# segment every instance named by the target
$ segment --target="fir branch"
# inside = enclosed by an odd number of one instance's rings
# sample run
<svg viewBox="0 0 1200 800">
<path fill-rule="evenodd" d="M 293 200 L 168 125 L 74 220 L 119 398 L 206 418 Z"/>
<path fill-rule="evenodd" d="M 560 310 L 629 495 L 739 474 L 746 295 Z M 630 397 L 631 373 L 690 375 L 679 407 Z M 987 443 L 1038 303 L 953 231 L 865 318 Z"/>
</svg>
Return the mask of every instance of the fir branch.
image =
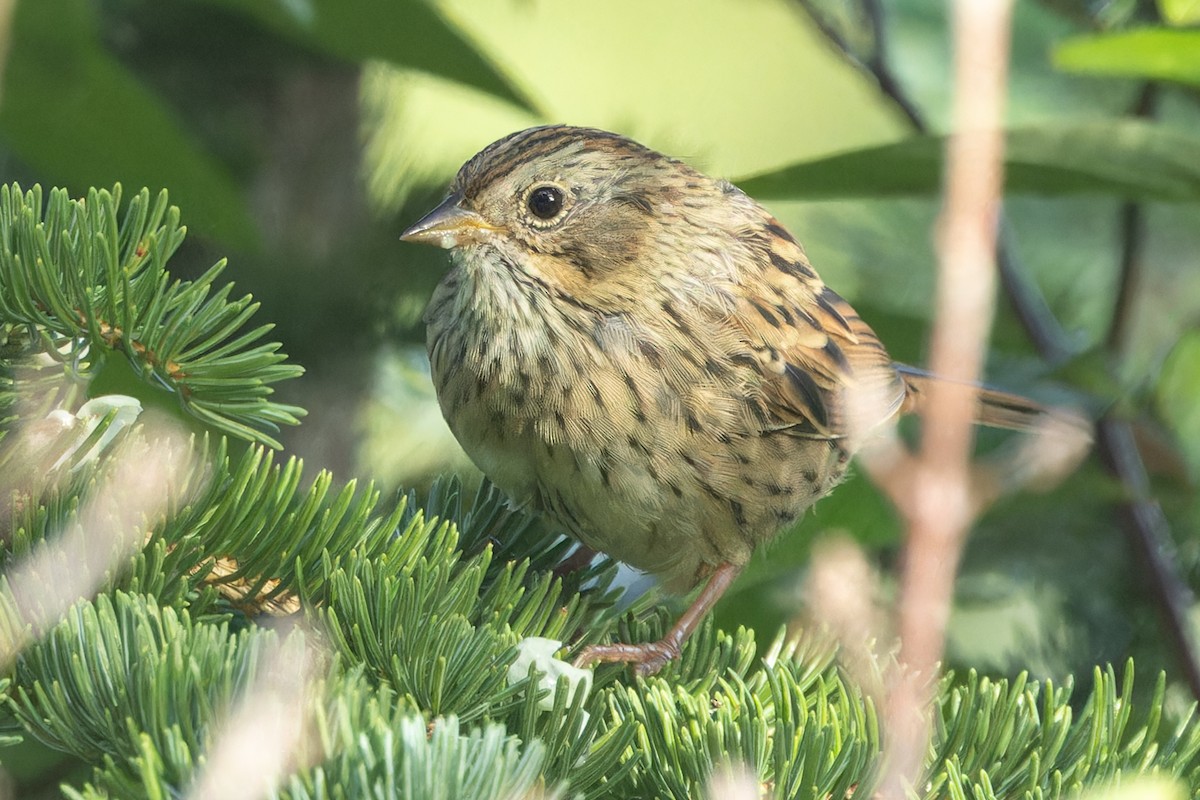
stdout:
<svg viewBox="0 0 1200 800">
<path fill-rule="evenodd" d="M 511 691 L 513 701 L 476 717 L 482 729 L 460 734 L 456 720 L 436 715 L 432 703 L 451 700 L 454 666 L 409 674 L 422 688 L 411 692 L 386 679 L 364 680 L 364 664 L 345 652 L 320 692 L 313 696 L 322 738 L 316 765 L 297 774 L 278 796 L 323 797 L 321 787 L 346 781 L 363 789 L 411 769 L 442 775 L 445 769 L 502 776 L 535 775 L 585 797 L 696 797 L 723 762 L 744 761 L 773 797 L 870 797 L 881 736 L 873 706 L 828 658 L 792 648 L 758 667 L 740 663 L 691 688 L 664 677 L 629 684 L 613 680 L 587 698 L 559 683 L 546 710 L 532 680 L 496 687 L 491 700 Z M 27 733 L 97 763 L 94 784 L 74 796 L 167 796 L 186 789 L 230 700 L 250 683 L 273 632 L 193 622 L 187 614 L 159 608 L 154 598 L 119 593 L 78 605 L 58 627 L 21 657 L 9 706 Z M 1025 680 L 994 682 L 971 673 L 958 684 L 943 683 L 936 743 L 928 755 L 930 781 L 919 795 L 924 797 L 1061 798 L 1128 774 L 1154 772 L 1195 783 L 1200 766 L 1200 728 L 1191 714 L 1167 732 L 1160 716 L 1166 683 L 1160 678 L 1147 713 L 1132 713 L 1132 669 L 1127 666 L 1123 680 L 1098 670 L 1092 691 L 1077 714 L 1072 711 L 1070 690 Z M 473 747 L 478 761 L 422 749 L 442 724 Z M 384 645 L 394 660 L 417 660 L 422 643 L 410 633 Z M 492 783 L 484 783 L 477 797 L 507 797 Z M 501 749 L 486 744 L 494 735 L 506 743 Z M 411 739 L 403 732 L 416 725 L 422 736 Z M 450 608 L 467 598 L 446 600 Z"/>
<path fill-rule="evenodd" d="M 878 729 L 869 703 L 837 675 L 836 670 L 828 670 L 814 681 L 801 679 L 805 668 L 793 661 L 782 661 L 745 681 L 735 674 L 727 674 L 707 691 L 689 692 L 660 678 L 614 692 L 614 705 L 619 713 L 639 721 L 642 762 L 632 775 L 633 795 L 656 797 L 698 797 L 715 771 L 728 764 L 745 764 L 774 797 L 849 797 L 855 785 L 870 778 L 871 764 L 878 754 Z"/>
<path fill-rule="evenodd" d="M 224 436 L 215 443 L 193 441 L 181 461 L 189 466 L 173 478 L 174 490 L 162 515 L 146 522 L 139 534 L 144 542 L 130 563 L 116 565 L 109 586 L 154 594 L 165 605 L 190 605 L 193 616 L 227 615 L 234 607 L 255 615 L 262 604 L 319 587 L 319 579 L 304 587 L 297 572 L 299 563 L 316 563 L 330 545 L 344 552 L 359 546 L 377 554 L 386 543 L 404 509 L 402 504 L 387 516 L 377 513 L 380 494 L 372 489 L 357 493 L 353 482 L 329 498 L 330 476 L 320 474 L 306 492 L 299 489 L 302 467 L 295 459 L 277 466 L 272 455 L 261 447 L 246 449 L 236 463 L 230 461 Z M 82 506 L 103 484 L 103 476 L 120 466 L 121 452 L 110 450 L 79 471 L 66 470 L 65 480 L 50 481 L 48 486 L 24 487 L 7 521 L 8 557 L 22 556 L 42 542 L 78 525 Z M 217 566 L 236 564 L 232 569 L 217 570 Z M 141 436 L 136 427 L 128 435 Z M 37 472 L 27 464 L 24 471 Z"/>
<path fill-rule="evenodd" d="M 329 571 L 321 615 L 335 651 L 350 663 L 364 663 L 371 672 L 436 715 L 454 714 L 465 722 L 507 714 L 527 687 L 507 684 L 506 672 L 515 657 L 518 640 L 532 636 L 559 639 L 571 637 L 589 620 L 588 602 L 576 593 L 564 598 L 560 581 L 545 572 L 525 582 L 529 562 L 508 563 L 499 577 L 484 587 L 492 560 L 490 548 L 466 558 L 458 548 L 457 527 L 449 522 L 415 515 L 402 533 L 394 538 L 386 551 L 377 555 L 353 552 Z"/>
<path fill-rule="evenodd" d="M 358 561 L 351 572 L 339 572 L 333 579 L 329 605 L 321 611 L 335 651 L 351 663 L 365 663 L 369 673 L 385 681 L 435 715 L 454 715 L 471 722 L 482 718 L 492 707 L 505 707 L 525 687 L 507 685 L 506 669 L 515 657 L 515 639 L 487 626 L 473 627 L 461 612 L 461 604 L 473 600 L 463 582 L 451 582 L 445 564 L 429 563 L 424 569 L 403 577 L 385 577 L 373 563 Z M 461 577 L 466 583 L 477 579 L 477 570 Z"/>
<path fill-rule="evenodd" d="M 484 478 L 471 497 L 458 476 L 448 476 L 436 480 L 419 506 L 429 514 L 456 522 L 461 550 L 470 555 L 489 547 L 493 554 L 493 563 L 484 585 L 488 585 L 499 576 L 498 569 L 507 563 L 526 561 L 532 571 L 554 571 L 562 577 L 565 591 L 587 588 L 593 607 L 598 609 L 615 603 L 619 593 L 609 591 L 617 567 L 613 561 L 604 557 L 579 569 L 560 574 L 559 567 L 575 545 L 568 537 L 549 528 L 538 517 L 513 509 L 500 490 Z M 417 508 L 417 495 L 410 493 L 410 502 Z"/>
<path fill-rule="evenodd" d="M 756 647 L 754 631 L 741 627 L 732 633 L 717 629 L 713 623 L 706 620 L 689 640 L 695 642 L 684 649 L 679 658 L 666 665 L 657 675 L 691 693 L 707 691 L 724 676 L 730 674 L 745 677 L 756 663 Z M 670 610 L 660 605 L 645 604 L 649 609 L 641 608 L 639 603 L 618 620 L 613 635 L 618 641 L 655 641 L 663 636 L 674 622 L 674 617 Z M 623 679 L 627 672 L 623 665 L 599 665 L 596 669 L 596 682 L 599 687 Z M 577 650 L 602 636 L 604 627 L 588 631 L 577 644 Z M 822 661 L 826 666 L 829 662 L 828 656 Z"/>
<path fill-rule="evenodd" d="M 11 346 L 24 328 L 24 351 L 36 351 L 57 361 L 70 382 L 84 382 L 109 353 L 123 353 L 143 380 L 175 393 L 184 409 L 218 431 L 275 447 L 281 446 L 269 433 L 297 423 L 304 410 L 271 400 L 272 384 L 302 374 L 302 368 L 286 362 L 278 343 L 260 342 L 272 325 L 244 329 L 259 307 L 249 295 L 230 301 L 231 283 L 212 290 L 226 263 L 222 260 L 194 281 L 171 281 L 165 264 L 185 238 L 177 208 L 169 206 L 164 191 L 153 202 L 145 189 L 132 198 L 120 218 L 121 186 L 109 191 L 91 189 L 86 200 L 71 200 L 64 190 L 52 190 L 44 203 L 40 186 L 26 192 L 14 184 L 0 187 L 0 328 Z M 12 384 L 0 387 L 0 406 L 11 405 Z M 12 360 L 7 353 L 0 370 L 11 381 Z"/>
<path fill-rule="evenodd" d="M 571 696 L 565 678 L 559 678 L 547 708 L 542 703 L 542 695 L 535 691 L 525 690 L 521 703 L 501 719 L 508 730 L 524 742 L 539 742 L 546 752 L 545 774 L 547 779 L 568 785 L 574 795 L 589 799 L 626 796 L 629 780 L 640 763 L 635 750 L 639 729 L 634 719 L 612 713 L 612 692 L 600 692 L 589 697 L 582 690 Z M 529 676 L 529 687 L 537 686 L 537 672 Z"/>
<path fill-rule="evenodd" d="M 1119 681 L 1111 667 L 1095 671 L 1093 689 L 1079 712 L 1073 711 L 1071 681 L 1062 687 L 1028 681 L 1024 673 L 1011 681 L 994 681 L 971 672 L 960 686 L 951 687 L 948 678 L 944 684 L 927 798 L 975 792 L 982 797 L 1058 798 L 1119 778 L 1123 774 L 1155 771 L 1185 779 L 1195 787 L 1196 771 L 1200 763 L 1200 732 L 1193 707 L 1169 734 L 1160 729 L 1166 679 L 1161 674 L 1142 720 L 1133 720 L 1133 664 L 1128 662 Z"/>
<path fill-rule="evenodd" d="M 332 474 L 320 471 L 306 490 L 302 489 L 303 463 L 293 457 L 280 465 L 270 452 L 260 447 L 247 450 L 236 465 L 214 460 L 214 475 L 205 498 L 164 529 L 163 538 L 175 544 L 190 536 L 199 537 L 204 552 L 228 558 L 228 566 L 211 579 L 237 605 L 253 615 L 264 602 L 281 600 L 288 594 L 317 599 L 329 577 L 319 566 L 327 555 L 357 551 L 369 557 L 381 556 L 389 547 L 404 517 L 413 514 L 405 499 L 386 505 L 381 503 L 381 493 L 370 483 L 361 488 L 352 480 L 335 492 Z"/>
<path fill-rule="evenodd" d="M 141 736 L 149 736 L 155 751 L 162 755 L 200 752 L 206 730 L 253 669 L 258 648 L 275 633 L 260 630 L 231 633 L 225 625 L 195 625 L 186 613 L 160 607 L 153 599 L 119 592 L 76 605 L 43 641 L 29 648 L 18 660 L 10 708 L 28 733 L 46 744 L 94 762 L 106 756 L 122 761 L 137 758 Z M 193 755 L 168 765 L 168 779 L 176 785 L 186 785 Z"/>
<path fill-rule="evenodd" d="M 554 786 L 546 788 L 542 773 L 545 750 L 536 742 L 523 746 L 496 723 L 462 732 L 459 721 L 451 718 L 428 724 L 419 716 L 411 715 L 394 722 L 381 713 L 369 713 L 365 725 L 338 725 L 335 729 L 341 741 L 333 742 L 337 755 L 304 776 L 296 776 L 278 797 L 299 800 L 327 797 L 332 789 L 345 798 L 400 796 L 433 800 L 488 800 L 504 798 L 541 798 L 555 800 L 562 795 Z M 335 707 L 330 722 L 342 722 Z"/>
</svg>

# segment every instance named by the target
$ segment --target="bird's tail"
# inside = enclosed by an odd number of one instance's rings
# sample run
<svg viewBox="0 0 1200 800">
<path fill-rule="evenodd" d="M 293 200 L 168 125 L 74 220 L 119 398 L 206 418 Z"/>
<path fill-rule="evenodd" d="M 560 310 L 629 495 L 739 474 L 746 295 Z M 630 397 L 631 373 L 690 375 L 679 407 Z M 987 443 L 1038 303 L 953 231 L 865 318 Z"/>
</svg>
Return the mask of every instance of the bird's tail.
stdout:
<svg viewBox="0 0 1200 800">
<path fill-rule="evenodd" d="M 1022 396 L 981 386 L 977 390 L 975 422 L 985 426 L 1020 431 L 1029 431 L 1043 428 L 1049 423 L 1064 424 L 1085 433 L 1090 439 L 1092 430 L 1091 422 L 1076 412 L 1057 408 L 1051 408 Z M 895 365 L 905 385 L 906 393 L 902 408 L 904 413 L 920 413 L 928 397 L 928 388 L 933 382 L 947 380 L 923 370 L 903 364 Z"/>
</svg>

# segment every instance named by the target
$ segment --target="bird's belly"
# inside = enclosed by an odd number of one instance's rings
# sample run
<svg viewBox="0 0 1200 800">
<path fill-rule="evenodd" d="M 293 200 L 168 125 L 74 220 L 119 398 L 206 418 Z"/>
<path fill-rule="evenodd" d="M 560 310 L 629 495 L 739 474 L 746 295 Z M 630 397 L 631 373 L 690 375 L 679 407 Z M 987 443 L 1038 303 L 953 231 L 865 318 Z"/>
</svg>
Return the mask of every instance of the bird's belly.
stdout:
<svg viewBox="0 0 1200 800">
<path fill-rule="evenodd" d="M 745 564 L 756 546 L 792 524 L 806 508 L 835 485 L 844 471 L 847 456 L 828 441 L 798 439 L 786 433 L 692 431 L 686 420 L 663 415 L 651 423 L 629 417 L 609 399 L 586 415 L 563 413 L 559 388 L 543 393 L 526 390 L 523 404 L 516 404 L 498 387 L 470 392 L 455 382 L 475 379 L 460 372 L 438 387 L 451 428 L 474 463 L 519 506 L 543 513 L 582 543 L 636 568 L 656 574 L 672 589 L 690 588 L 712 568 L 724 563 Z M 450 410 L 446 397 L 457 397 Z M 605 380 L 595 372 L 592 380 Z"/>
<path fill-rule="evenodd" d="M 461 445 L 481 471 L 507 495 L 515 506 L 542 513 L 580 542 L 641 570 L 663 575 L 689 571 L 695 572 L 701 560 L 688 557 L 698 550 L 688 542 L 688 531 L 698 529 L 697 511 L 661 483 L 661 477 L 645 453 L 635 452 L 628 442 L 611 437 L 566 440 L 559 434 L 545 435 L 546 427 L 527 414 L 500 414 L 486 402 L 458 406 L 449 423 Z"/>
<path fill-rule="evenodd" d="M 799 437 L 764 425 L 752 391 L 756 376 L 727 360 L 717 344 L 713 356 L 727 363 L 716 375 L 704 370 L 705 359 L 670 360 L 670 342 L 642 340 L 652 334 L 620 320 L 570 324 L 543 297 L 514 290 L 512 281 L 479 282 L 466 270 L 451 274 L 434 295 L 429 319 L 431 370 L 443 413 L 460 444 L 478 467 L 518 506 L 543 513 L 582 543 L 642 570 L 654 573 L 675 590 L 690 587 L 710 569 L 725 563 L 745 564 L 756 546 L 790 525 L 841 478 L 848 456 L 834 441 Z"/>
</svg>

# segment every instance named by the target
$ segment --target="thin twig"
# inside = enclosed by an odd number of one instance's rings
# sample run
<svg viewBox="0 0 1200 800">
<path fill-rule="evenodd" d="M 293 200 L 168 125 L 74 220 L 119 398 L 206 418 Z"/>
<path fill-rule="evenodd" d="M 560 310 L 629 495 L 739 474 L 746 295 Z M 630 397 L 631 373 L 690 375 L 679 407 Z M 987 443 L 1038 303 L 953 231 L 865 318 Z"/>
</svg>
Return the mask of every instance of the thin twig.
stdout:
<svg viewBox="0 0 1200 800">
<path fill-rule="evenodd" d="M 1002 289 L 1025 331 L 1045 361 L 1052 366 L 1059 366 L 1067 362 L 1075 351 L 1067 334 L 1022 265 L 1012 252 L 1010 227 L 1001 207 L 996 250 L 996 260 Z M 856 56 L 843 36 L 824 19 L 812 0 L 798 0 L 822 33 L 858 68 L 870 74 L 883 94 L 907 119 L 916 133 L 926 134 L 931 132 L 926 118 L 898 80 L 890 66 L 890 46 L 883 6 L 880 0 L 860 0 L 863 12 L 870 29 L 873 51 L 865 61 Z"/>
<path fill-rule="evenodd" d="M 890 100 L 907 119 L 915 131 L 922 133 L 928 132 L 927 124 L 918 107 L 908 96 L 891 70 L 888 56 L 887 35 L 882 4 L 877 0 L 860 0 L 862 13 L 869 27 L 872 41 L 872 51 L 865 60 L 859 56 L 846 38 L 825 16 L 814 0 L 796 0 L 798 4 L 821 34 L 852 64 L 875 81 L 883 95 Z"/>
<path fill-rule="evenodd" d="M 1062 365 L 1076 353 L 1071 340 L 1015 255 L 1010 244 L 1012 233 L 1001 208 L 996 256 L 1002 289 L 1027 334 L 1045 361 L 1052 366 Z M 871 76 L 883 94 L 909 122 L 915 132 L 928 135 L 931 131 L 925 116 L 895 76 L 890 66 L 888 36 L 882 3 L 878 0 L 860 0 L 863 14 L 870 28 L 873 45 L 872 53 L 865 61 L 854 53 L 846 39 L 823 17 L 813 0 L 797 0 L 823 35 L 857 68 Z"/>
<path fill-rule="evenodd" d="M 1002 125 L 1008 62 L 1011 0 L 960 0 L 954 6 L 954 133 L 947 141 L 945 201 L 938 223 L 939 275 L 929 363 L 934 372 L 951 380 L 933 383 L 923 414 L 922 437 L 908 496 L 897 498 L 908 527 L 898 609 L 901 672 L 895 676 L 886 707 L 887 740 L 881 796 L 901 799 L 918 781 L 931 730 L 929 712 L 953 597 L 953 584 L 965 537 L 974 515 L 970 473 L 975 395 L 972 388 L 982 370 L 994 307 L 996 228 L 1002 188 L 1003 154 Z"/>
</svg>

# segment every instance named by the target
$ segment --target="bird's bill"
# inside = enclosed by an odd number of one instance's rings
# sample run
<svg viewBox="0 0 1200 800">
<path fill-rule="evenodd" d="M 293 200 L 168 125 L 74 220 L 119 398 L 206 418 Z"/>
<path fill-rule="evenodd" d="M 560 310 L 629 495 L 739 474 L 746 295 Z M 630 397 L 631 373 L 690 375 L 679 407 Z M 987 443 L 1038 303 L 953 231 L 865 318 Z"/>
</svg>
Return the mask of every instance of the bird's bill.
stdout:
<svg viewBox="0 0 1200 800">
<path fill-rule="evenodd" d="M 466 244 L 485 242 L 501 229 L 489 223 L 480 215 L 461 206 L 461 196 L 452 194 L 430 212 L 406 230 L 400 237 L 402 241 L 429 244 L 449 249 Z"/>
</svg>

